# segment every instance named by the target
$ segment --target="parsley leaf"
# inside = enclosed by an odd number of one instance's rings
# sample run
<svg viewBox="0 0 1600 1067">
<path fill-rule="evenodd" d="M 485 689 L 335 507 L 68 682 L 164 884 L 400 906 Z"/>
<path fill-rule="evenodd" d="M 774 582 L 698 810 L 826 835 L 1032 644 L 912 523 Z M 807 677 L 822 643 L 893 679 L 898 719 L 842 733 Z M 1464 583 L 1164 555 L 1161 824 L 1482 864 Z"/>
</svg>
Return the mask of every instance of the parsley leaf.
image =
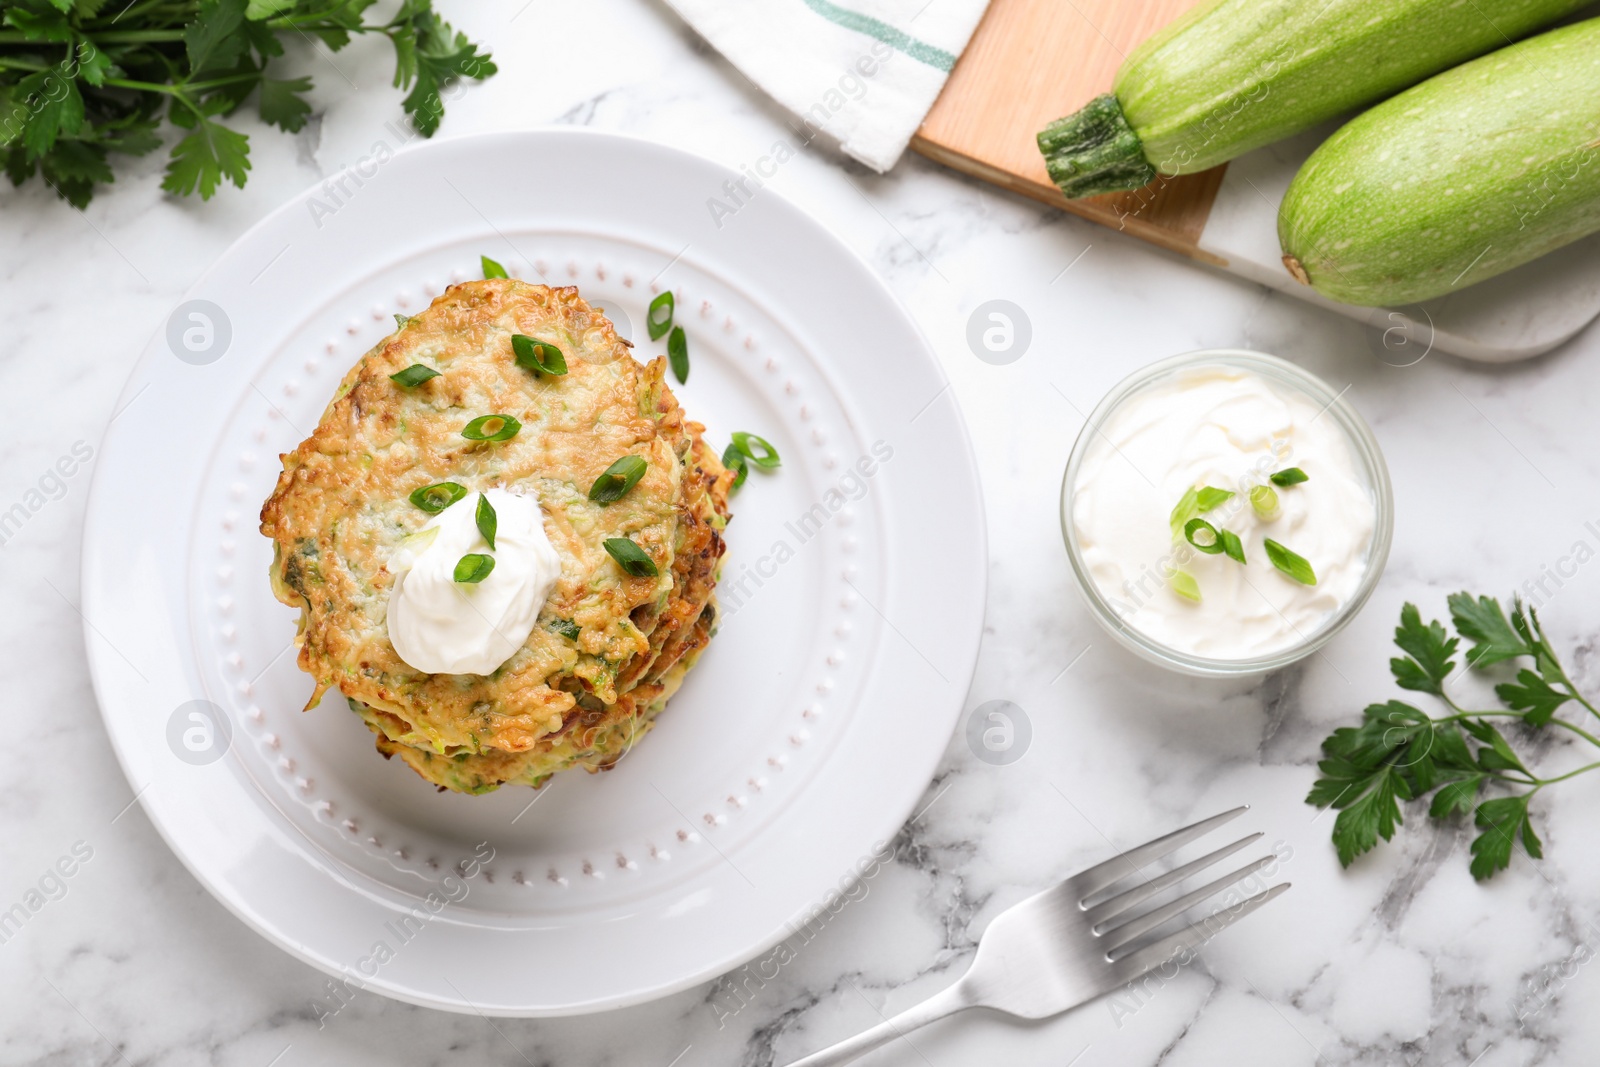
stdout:
<svg viewBox="0 0 1600 1067">
<path fill-rule="evenodd" d="M 1472 773 L 1443 785 L 1435 794 L 1429 810 L 1430 817 L 1437 819 L 1444 819 L 1456 814 L 1465 815 L 1472 812 L 1480 787 L 1487 777 L 1481 773 Z"/>
<path fill-rule="evenodd" d="M 64 11 L 57 9 L 46 1 L 20 2 L 7 5 L 4 15 L 5 23 L 17 29 L 29 41 L 65 42 L 71 40 L 71 26 Z"/>
<path fill-rule="evenodd" d="M 1475 598 L 1465 593 L 1457 593 L 1447 599 L 1456 629 L 1463 636 L 1475 643 L 1466 656 L 1469 666 L 1480 668 L 1515 657 L 1533 654 L 1533 650 L 1512 627 L 1498 601 L 1486 596 Z"/>
<path fill-rule="evenodd" d="M 37 164 L 29 158 L 28 153 L 20 147 L 14 147 L 6 151 L 5 162 L 5 168 L 7 176 L 14 186 L 19 186 L 34 174 L 37 168 Z"/>
<path fill-rule="evenodd" d="M 104 85 L 105 79 L 115 68 L 107 53 L 98 48 L 91 40 L 85 38 L 79 40 L 75 50 L 78 67 L 78 77 L 90 86 L 97 87 Z"/>
<path fill-rule="evenodd" d="M 1403 824 L 1399 801 L 1411 799 L 1410 787 L 1403 776 L 1392 767 L 1384 767 L 1361 782 L 1362 791 L 1345 803 L 1335 821 L 1333 838 L 1341 866 L 1347 867 L 1360 855 L 1376 847 L 1379 838 L 1385 841 L 1391 840 L 1397 825 Z"/>
<path fill-rule="evenodd" d="M 219 68 L 230 66 L 244 54 L 248 41 L 242 32 L 246 6 L 245 0 L 201 0 L 192 22 L 185 29 L 183 37 L 192 77 Z"/>
<path fill-rule="evenodd" d="M 1516 683 L 1502 683 L 1494 689 L 1498 697 L 1511 708 L 1526 711 L 1524 721 L 1532 726 L 1542 726 L 1550 722 L 1556 709 L 1574 697 L 1569 693 L 1555 689 L 1546 679 L 1530 670 L 1523 669 L 1518 672 Z"/>
<path fill-rule="evenodd" d="M 98 134 L 98 143 L 109 150 L 131 155 L 141 155 L 146 154 L 162 146 L 162 141 L 157 131 L 158 122 L 154 119 L 146 121 L 137 121 L 119 130 L 103 131 Z"/>
<path fill-rule="evenodd" d="M 1423 625 L 1416 605 L 1406 603 L 1402 609 L 1400 625 L 1395 629 L 1394 642 L 1408 656 L 1389 660 L 1391 670 L 1401 688 L 1441 695 L 1444 680 L 1454 668 L 1453 656 L 1459 644 L 1458 639 L 1447 635 L 1442 625 L 1436 621 Z"/>
<path fill-rule="evenodd" d="M 250 164 L 248 160 L 248 137 L 197 115 L 194 131 L 181 139 L 174 149 L 161 186 L 169 192 L 185 195 L 198 190 L 202 199 L 209 199 L 225 177 L 237 187 L 243 187 Z"/>
<path fill-rule="evenodd" d="M 89 202 L 94 184 L 112 182 L 113 176 L 103 147 L 79 141 L 59 141 L 52 150 L 40 159 L 43 177 L 72 205 L 81 209 Z"/>
<path fill-rule="evenodd" d="M 324 11 L 325 20 L 308 26 L 309 30 L 329 48 L 337 52 L 350 42 L 352 34 L 382 29 L 363 22 L 363 13 L 377 0 L 345 0 Z"/>
<path fill-rule="evenodd" d="M 1499 730 L 1485 720 L 1469 720 L 1463 721 L 1463 726 L 1477 740 L 1484 743 L 1476 752 L 1477 767 L 1486 772 L 1510 770 L 1526 772 L 1519 758 Z"/>
<path fill-rule="evenodd" d="M 1494 598 L 1457 593 L 1447 599 L 1458 638 L 1439 622 L 1424 623 L 1416 606 L 1406 603 L 1393 639 L 1403 655 L 1389 661 L 1397 683 L 1404 689 L 1431 694 L 1447 707 L 1438 718 L 1398 699 L 1366 707 L 1360 725 L 1337 728 L 1322 742 L 1323 756 L 1306 803 L 1339 811 L 1331 835 L 1340 862 L 1347 866 L 1403 826 L 1404 803 L 1432 796 L 1428 816 L 1441 820 L 1471 814 L 1479 832 L 1471 846 L 1470 872 L 1480 881 L 1509 866 L 1517 840 L 1531 859 L 1542 859 L 1542 844 L 1532 825 L 1528 803 L 1542 788 L 1600 767 L 1596 761 L 1550 778 L 1540 778 L 1500 726 L 1507 724 L 1527 731 L 1555 725 L 1599 748 L 1600 737 L 1557 714 L 1573 703 L 1600 719 L 1600 710 L 1580 693 L 1564 671 L 1533 610 L 1515 598 L 1509 616 Z M 1533 662 L 1494 688 L 1503 708 L 1472 711 L 1461 708 L 1443 688 L 1463 637 L 1473 643 L 1463 660 L 1470 671 L 1524 656 Z"/>
<path fill-rule="evenodd" d="M 439 89 L 461 77 L 481 80 L 498 72 L 487 53 L 480 54 L 475 45 L 436 15 L 429 0 L 406 0 L 387 29 L 396 51 L 396 69 L 393 84 L 398 88 L 411 90 L 401 104 L 423 136 L 431 136 L 438 128 L 444 108 Z"/>
<path fill-rule="evenodd" d="M 262 120 L 289 132 L 297 132 L 304 127 L 311 110 L 310 106 L 299 94 L 311 91 L 312 83 L 308 77 L 287 80 L 263 79 L 259 86 L 258 108 Z"/>
<path fill-rule="evenodd" d="M 1515 839 L 1520 836 L 1529 857 L 1542 859 L 1542 844 L 1532 828 L 1528 813 L 1529 793 L 1483 801 L 1477 808 L 1475 823 L 1483 832 L 1472 842 L 1470 849 L 1472 857 L 1470 869 L 1474 878 L 1481 881 L 1508 867 Z"/>
<path fill-rule="evenodd" d="M 66 64 L 62 63 L 23 79 L 18 85 L 18 95 L 29 112 L 22 133 L 22 143 L 34 161 L 48 153 L 61 135 L 75 135 L 81 131 L 86 115 L 84 99 Z"/>
<path fill-rule="evenodd" d="M 417 130 L 427 136 L 438 130 L 444 110 L 443 88 L 462 77 L 482 80 L 497 72 L 490 55 L 438 16 L 431 0 L 402 0 L 392 18 L 367 19 L 377 0 L 167 0 L 117 4 L 113 15 L 105 0 L 0 0 L 0 162 L 14 185 L 39 177 L 77 207 L 87 203 L 97 187 L 114 179 L 115 155 L 136 155 L 161 147 L 164 120 L 185 131 L 172 147 L 162 187 L 173 194 L 211 196 L 226 181 L 242 187 L 250 169 L 248 139 L 224 121 L 256 93 L 261 120 L 290 133 L 303 129 L 312 114 L 310 77 L 273 77 L 270 66 L 285 53 L 283 41 L 317 43 L 337 51 L 358 35 L 383 35 L 396 47 L 396 84 L 407 91 L 401 104 Z"/>
<path fill-rule="evenodd" d="M 246 12 L 246 18 L 253 21 L 264 20 L 294 7 L 297 0 L 249 0 Z"/>
</svg>

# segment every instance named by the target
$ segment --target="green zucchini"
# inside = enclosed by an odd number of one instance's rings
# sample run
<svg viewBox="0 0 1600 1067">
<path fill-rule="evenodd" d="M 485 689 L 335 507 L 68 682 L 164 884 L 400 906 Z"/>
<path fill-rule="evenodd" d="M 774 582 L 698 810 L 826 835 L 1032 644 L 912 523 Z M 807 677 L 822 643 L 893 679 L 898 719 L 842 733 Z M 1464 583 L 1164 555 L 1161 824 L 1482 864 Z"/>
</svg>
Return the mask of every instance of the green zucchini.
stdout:
<svg viewBox="0 0 1600 1067">
<path fill-rule="evenodd" d="M 1198 172 L 1372 102 L 1551 23 L 1593 0 L 1213 0 L 1200 4 L 1143 43 L 1121 64 L 1112 93 L 1097 98 L 1082 110 L 1050 124 L 1037 138 L 1051 178 L 1069 199 L 1143 187 L 1157 176 Z"/>
<path fill-rule="evenodd" d="M 1332 299 L 1359 305 L 1394 305 L 1430 299 L 1488 278 L 1600 230 L 1600 19 L 1593 19 L 1537 36 L 1434 77 L 1353 119 L 1311 155 L 1291 184 L 1279 210 L 1279 235 L 1289 273 Z"/>
</svg>

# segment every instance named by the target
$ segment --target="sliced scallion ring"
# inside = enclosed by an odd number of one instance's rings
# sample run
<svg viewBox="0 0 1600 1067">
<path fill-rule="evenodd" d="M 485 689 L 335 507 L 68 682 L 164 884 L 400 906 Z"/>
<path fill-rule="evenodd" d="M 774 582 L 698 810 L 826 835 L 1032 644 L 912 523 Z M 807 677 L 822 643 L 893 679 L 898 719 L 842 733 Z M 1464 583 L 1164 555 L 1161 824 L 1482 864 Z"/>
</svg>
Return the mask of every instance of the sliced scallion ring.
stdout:
<svg viewBox="0 0 1600 1067">
<path fill-rule="evenodd" d="M 494 570 L 495 560 L 491 556 L 474 553 L 463 555 L 454 568 L 453 579 L 456 583 L 475 584 L 482 582 Z"/>
<path fill-rule="evenodd" d="M 1278 495 L 1271 485 L 1264 484 L 1251 488 L 1249 495 L 1250 503 L 1257 516 L 1264 522 L 1270 522 L 1276 520 L 1282 512 Z"/>
<path fill-rule="evenodd" d="M 476 510 L 475 517 L 477 528 L 491 550 L 495 549 L 495 537 L 497 530 L 497 514 L 486 494 L 481 494 Z"/>
<path fill-rule="evenodd" d="M 675 311 L 675 298 L 673 292 L 669 290 L 661 293 L 652 300 L 647 311 L 647 329 L 651 340 L 658 340 L 671 329 Z"/>
<path fill-rule="evenodd" d="M 461 432 L 461 436 L 470 440 L 477 441 L 504 442 L 511 439 L 520 431 L 521 425 L 517 419 L 509 415 L 493 414 L 478 417 L 470 421 Z"/>
<path fill-rule="evenodd" d="M 606 539 L 602 544 L 607 552 L 626 573 L 638 577 L 655 577 L 660 574 L 656 563 L 631 538 L 618 537 Z"/>
<path fill-rule="evenodd" d="M 1310 562 L 1274 540 L 1266 539 L 1264 543 L 1269 559 L 1278 570 L 1292 579 L 1305 585 L 1317 585 L 1317 580 Z"/>
<path fill-rule="evenodd" d="M 453 482 L 441 482 L 418 488 L 409 495 L 409 499 L 412 504 L 429 513 L 434 514 L 441 512 L 467 495 L 468 491 L 464 486 Z"/>
<path fill-rule="evenodd" d="M 1234 492 L 1210 486 L 1189 488 L 1172 510 L 1169 519 L 1174 540 L 1181 537 L 1185 526 L 1189 520 L 1199 514 L 1212 510 L 1234 496 Z"/>
<path fill-rule="evenodd" d="M 774 446 L 760 436 L 738 430 L 731 435 L 733 446 L 741 453 L 757 466 L 765 470 L 773 470 L 781 466 L 781 458 Z"/>
<path fill-rule="evenodd" d="M 668 339 L 668 352 L 669 362 L 675 376 L 681 385 L 686 383 L 690 367 L 686 335 L 681 326 L 673 326 Z"/>
<path fill-rule="evenodd" d="M 569 371 L 562 351 L 552 343 L 542 341 L 520 334 L 513 334 L 511 340 L 516 364 L 539 375 L 561 376 Z"/>
<path fill-rule="evenodd" d="M 509 278 L 505 268 L 498 262 L 486 256 L 480 255 L 480 261 L 483 277 L 487 279 L 498 278 L 502 279 Z"/>
<path fill-rule="evenodd" d="M 412 388 L 430 379 L 440 376 L 440 372 L 424 365 L 417 363 L 389 376 L 395 383 L 405 388 Z"/>
<path fill-rule="evenodd" d="M 1185 523 L 1183 534 L 1188 543 L 1201 552 L 1207 554 L 1221 554 L 1224 550 L 1222 539 L 1216 527 L 1204 519 L 1194 518 Z"/>
<path fill-rule="evenodd" d="M 721 458 L 722 464 L 728 469 L 734 471 L 736 476 L 730 486 L 730 492 L 738 489 L 744 482 L 748 476 L 748 459 L 736 444 L 730 443 L 725 450 Z"/>
<path fill-rule="evenodd" d="M 568 619 L 555 619 L 549 625 L 549 629 L 553 632 L 560 634 L 570 640 L 576 641 L 581 633 L 581 628 L 575 621 Z"/>
<path fill-rule="evenodd" d="M 1290 467 L 1270 475 L 1270 481 L 1277 486 L 1285 487 L 1303 483 L 1309 480 L 1309 476 L 1301 469 L 1297 467 Z"/>
<path fill-rule="evenodd" d="M 604 505 L 608 505 L 618 500 L 630 490 L 646 472 L 648 464 L 641 456 L 629 455 L 620 458 L 613 463 L 595 480 L 588 493 L 589 500 Z"/>
</svg>

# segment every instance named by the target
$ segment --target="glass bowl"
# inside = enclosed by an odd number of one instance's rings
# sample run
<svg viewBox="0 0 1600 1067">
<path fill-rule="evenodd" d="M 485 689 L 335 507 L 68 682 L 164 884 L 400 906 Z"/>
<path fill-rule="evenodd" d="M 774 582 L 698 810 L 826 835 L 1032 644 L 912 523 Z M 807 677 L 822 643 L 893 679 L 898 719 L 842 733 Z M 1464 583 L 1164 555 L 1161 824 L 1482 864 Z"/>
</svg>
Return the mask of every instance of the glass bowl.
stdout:
<svg viewBox="0 0 1600 1067">
<path fill-rule="evenodd" d="M 1092 613 L 1111 637 L 1148 661 L 1185 674 L 1214 677 L 1253 676 L 1285 667 L 1317 651 L 1350 622 L 1366 603 L 1381 576 L 1389 554 L 1393 532 L 1393 501 L 1390 477 L 1378 443 L 1363 418 L 1329 384 L 1282 358 L 1246 350 L 1217 349 L 1192 352 L 1165 359 L 1135 372 L 1115 386 L 1091 412 L 1074 445 L 1062 482 L 1060 509 L 1063 536 L 1079 590 Z M 1294 644 L 1267 654 L 1245 659 L 1218 659 L 1171 647 L 1128 623 L 1097 585 L 1084 559 L 1072 513 L 1079 472 L 1096 436 L 1125 403 L 1144 390 L 1200 366 L 1234 367 L 1258 374 L 1276 386 L 1299 393 L 1316 403 L 1341 428 L 1358 475 L 1362 478 L 1374 504 L 1374 527 L 1365 558 L 1365 570 L 1354 594 Z"/>
</svg>

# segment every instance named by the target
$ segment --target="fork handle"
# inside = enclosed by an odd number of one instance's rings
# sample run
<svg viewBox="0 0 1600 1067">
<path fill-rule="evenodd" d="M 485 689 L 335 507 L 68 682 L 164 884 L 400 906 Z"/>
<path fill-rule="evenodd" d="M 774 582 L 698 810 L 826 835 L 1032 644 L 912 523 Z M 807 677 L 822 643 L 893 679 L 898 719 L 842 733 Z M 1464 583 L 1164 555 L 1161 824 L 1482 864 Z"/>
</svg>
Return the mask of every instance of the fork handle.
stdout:
<svg viewBox="0 0 1600 1067">
<path fill-rule="evenodd" d="M 925 1001 L 857 1035 L 791 1063 L 788 1067 L 835 1067 L 849 1062 L 916 1029 L 975 1004 L 960 980 Z"/>
</svg>

